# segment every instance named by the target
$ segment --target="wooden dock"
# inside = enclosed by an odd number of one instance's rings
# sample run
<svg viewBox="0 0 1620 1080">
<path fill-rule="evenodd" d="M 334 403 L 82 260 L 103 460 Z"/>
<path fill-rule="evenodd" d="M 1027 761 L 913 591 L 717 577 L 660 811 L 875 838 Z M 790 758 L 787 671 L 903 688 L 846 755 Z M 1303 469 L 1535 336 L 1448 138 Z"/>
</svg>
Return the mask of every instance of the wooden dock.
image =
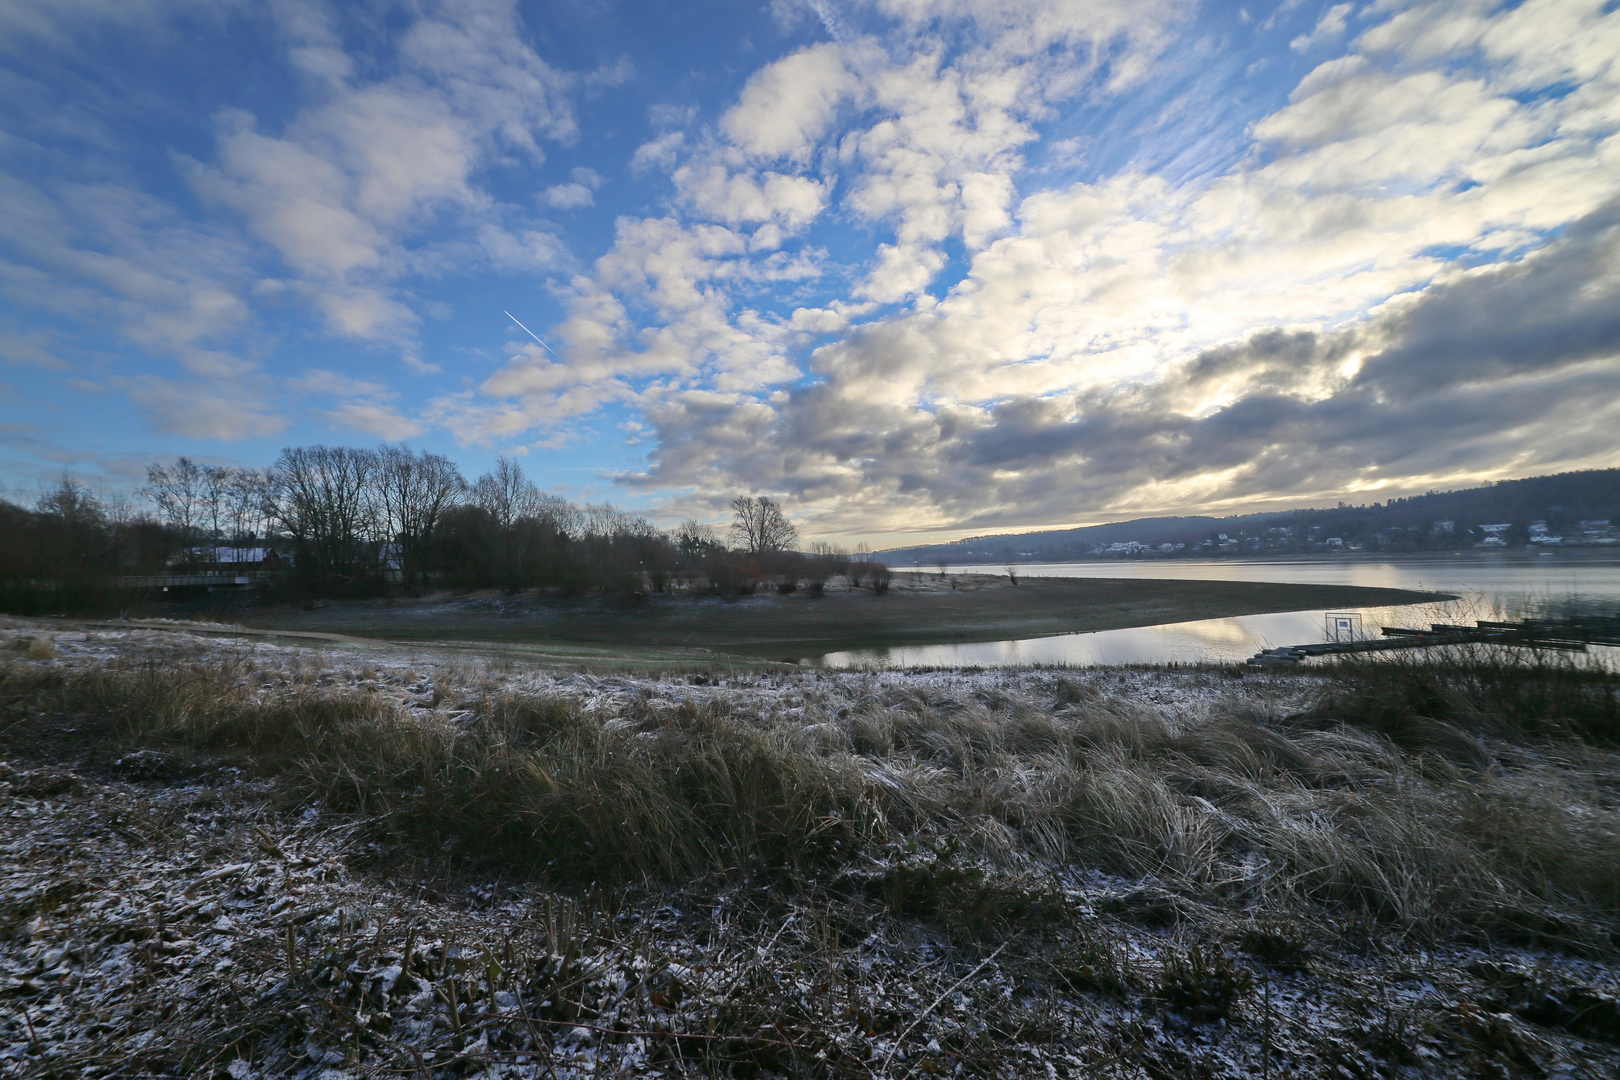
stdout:
<svg viewBox="0 0 1620 1080">
<path fill-rule="evenodd" d="M 1560 620 L 1525 620 L 1514 622 L 1479 620 L 1472 626 L 1435 623 L 1427 629 L 1397 627 L 1381 627 L 1382 637 L 1345 641 L 1328 641 L 1262 650 L 1246 662 L 1251 665 L 1265 666 L 1297 663 L 1307 657 L 1391 651 L 1464 644 L 1488 644 L 1565 651 L 1586 652 L 1590 645 L 1620 646 L 1620 616 L 1578 617 Z"/>
</svg>

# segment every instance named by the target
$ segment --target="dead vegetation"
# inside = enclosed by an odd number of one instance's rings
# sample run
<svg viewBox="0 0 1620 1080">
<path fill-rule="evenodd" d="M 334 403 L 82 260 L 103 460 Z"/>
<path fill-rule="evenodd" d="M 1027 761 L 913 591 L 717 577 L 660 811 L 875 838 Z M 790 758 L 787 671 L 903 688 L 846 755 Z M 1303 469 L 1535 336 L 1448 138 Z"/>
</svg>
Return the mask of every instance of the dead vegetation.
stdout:
<svg viewBox="0 0 1620 1080">
<path fill-rule="evenodd" d="M 1620 1046 L 1613 957 L 1620 924 L 1620 822 L 1613 676 L 1565 667 L 1460 673 L 1443 665 L 1351 668 L 1238 682 L 1213 671 L 1163 677 L 1199 687 L 1194 706 L 1158 707 L 1099 672 L 996 677 L 753 676 L 744 687 L 634 679 L 572 684 L 479 670 L 402 673 L 288 661 L 292 655 L 183 663 L 14 662 L 1 676 L 14 863 L 0 930 L 14 971 L 7 999 L 24 1002 L 7 1068 L 35 1075 L 318 1075 L 321 1068 L 439 1076 L 785 1075 L 1509 1075 L 1614 1066 Z M 64 974 L 117 953 L 128 1014 L 80 1037 L 75 1059 L 50 1050 L 91 977 Z M 146 928 L 134 938 L 106 913 L 126 861 L 146 859 L 165 899 L 115 906 Z M 230 968 L 197 974 L 221 955 L 219 937 L 237 943 Z M 215 831 L 197 828 L 195 802 L 212 799 Z M 160 1005 L 184 975 L 196 993 Z"/>
</svg>

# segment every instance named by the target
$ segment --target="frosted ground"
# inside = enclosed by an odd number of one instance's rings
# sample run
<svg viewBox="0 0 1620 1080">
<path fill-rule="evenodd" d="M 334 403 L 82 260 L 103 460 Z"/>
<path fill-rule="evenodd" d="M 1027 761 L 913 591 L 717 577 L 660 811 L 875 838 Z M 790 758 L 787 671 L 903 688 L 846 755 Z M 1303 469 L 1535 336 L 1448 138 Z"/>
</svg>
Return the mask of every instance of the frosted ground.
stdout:
<svg viewBox="0 0 1620 1080">
<path fill-rule="evenodd" d="M 1430 731 L 1420 753 L 1394 735 L 1298 718 L 1320 713 L 1331 675 L 1154 669 L 826 672 L 716 671 L 657 678 L 547 669 L 431 648 L 313 647 L 205 636 L 182 629 L 84 630 L 0 621 L 5 657 L 0 908 L 0 1075 L 308 1077 L 903 1076 L 1612 1076 L 1620 1062 L 1620 981 L 1612 907 L 1574 870 L 1524 871 L 1510 837 L 1480 842 L 1456 823 L 1494 799 L 1500 824 L 1559 815 L 1566 860 L 1617 873 L 1613 755 L 1595 748 Z M 476 745 L 486 765 L 516 745 L 512 717 L 542 702 L 554 738 L 651 762 L 646 783 L 743 744 L 803 758 L 881 813 L 832 847 L 790 848 L 700 845 L 685 863 L 642 834 L 609 853 L 614 827 L 647 833 L 646 821 L 595 819 L 562 784 L 559 757 L 509 759 L 549 772 L 545 812 L 600 829 L 601 854 L 522 861 L 467 828 L 422 832 L 426 793 L 405 789 L 383 810 L 340 789 L 377 781 L 351 760 L 340 777 L 307 756 L 246 749 L 204 718 L 143 722 L 136 691 L 212 670 L 219 709 L 347 707 L 439 746 Z M 1379 800 L 1399 802 L 1413 827 L 1462 836 L 1430 861 L 1490 850 L 1497 863 L 1427 879 L 1396 855 L 1368 859 L 1387 880 L 1310 884 L 1304 842 L 1378 843 Z M 1252 782 L 1265 807 L 1246 802 L 1230 778 L 1243 771 L 1210 748 L 1220 741 L 1272 749 Z M 1072 792 L 1033 809 L 1054 780 L 1070 738 L 1084 755 Z M 431 805 L 452 816 L 495 790 L 468 772 L 464 796 Z M 1139 806 L 1095 791 L 1131 777 Z M 843 838 L 836 812 L 809 826 Z M 1272 775 L 1285 767 L 1312 782 L 1291 787 Z M 1515 923 L 1538 896 L 1537 925 Z M 1140 820 L 1162 795 L 1164 820 Z M 1315 755 L 1294 761 L 1284 738 Z"/>
</svg>

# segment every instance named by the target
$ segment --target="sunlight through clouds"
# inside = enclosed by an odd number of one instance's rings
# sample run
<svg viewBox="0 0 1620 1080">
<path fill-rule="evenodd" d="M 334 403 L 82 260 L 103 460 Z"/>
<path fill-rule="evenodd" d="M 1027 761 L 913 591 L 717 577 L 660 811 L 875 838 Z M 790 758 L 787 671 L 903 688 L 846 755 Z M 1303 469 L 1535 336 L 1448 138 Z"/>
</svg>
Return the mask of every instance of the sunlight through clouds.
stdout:
<svg viewBox="0 0 1620 1080">
<path fill-rule="evenodd" d="M 534 476 L 624 499 L 664 517 L 711 514 L 741 490 L 788 498 L 806 536 L 1059 525 L 1139 512 L 1233 509 L 1334 497 L 1349 484 L 1421 490 L 1449 472 L 1475 479 L 1620 463 L 1611 431 L 1619 370 L 1620 14 L 1598 0 L 1445 0 L 1231 9 L 1188 3 L 895 0 L 654 14 L 470 0 L 350 7 L 300 0 L 255 7 L 77 2 L 52 9 L 0 4 L 8 93 L 0 145 L 0 356 L 14 400 L 0 422 L 42 424 L 39 445 L 266 459 L 283 439 L 413 440 L 475 461 L 521 449 Z M 84 379 L 107 390 L 94 432 L 73 419 Z M 179 55 L 211 56 L 184 82 L 160 65 Z M 107 74 L 91 81 L 68 61 L 74 40 Z M 546 341 L 515 335 L 508 309 Z"/>
</svg>

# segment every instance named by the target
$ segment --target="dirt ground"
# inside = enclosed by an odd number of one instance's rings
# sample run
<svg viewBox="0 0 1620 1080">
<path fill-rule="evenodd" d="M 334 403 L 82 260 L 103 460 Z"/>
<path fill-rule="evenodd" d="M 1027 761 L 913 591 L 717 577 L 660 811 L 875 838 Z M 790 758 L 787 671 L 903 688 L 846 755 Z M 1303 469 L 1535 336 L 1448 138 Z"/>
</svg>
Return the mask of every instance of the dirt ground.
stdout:
<svg viewBox="0 0 1620 1080">
<path fill-rule="evenodd" d="M 476 641 L 663 651 L 695 650 L 792 661 L 845 649 L 1024 638 L 1311 608 L 1392 606 L 1446 599 L 1439 594 L 1337 585 L 1133 579 L 1022 578 L 1015 584 L 1004 575 L 942 575 L 901 572 L 885 595 L 846 587 L 836 580 L 823 596 L 760 594 L 733 599 L 669 593 L 627 599 L 542 597 L 533 594 L 437 593 L 418 598 L 327 603 L 311 610 L 293 606 L 245 611 L 232 616 L 246 626 L 265 629 L 327 632 L 400 641 Z"/>
</svg>

